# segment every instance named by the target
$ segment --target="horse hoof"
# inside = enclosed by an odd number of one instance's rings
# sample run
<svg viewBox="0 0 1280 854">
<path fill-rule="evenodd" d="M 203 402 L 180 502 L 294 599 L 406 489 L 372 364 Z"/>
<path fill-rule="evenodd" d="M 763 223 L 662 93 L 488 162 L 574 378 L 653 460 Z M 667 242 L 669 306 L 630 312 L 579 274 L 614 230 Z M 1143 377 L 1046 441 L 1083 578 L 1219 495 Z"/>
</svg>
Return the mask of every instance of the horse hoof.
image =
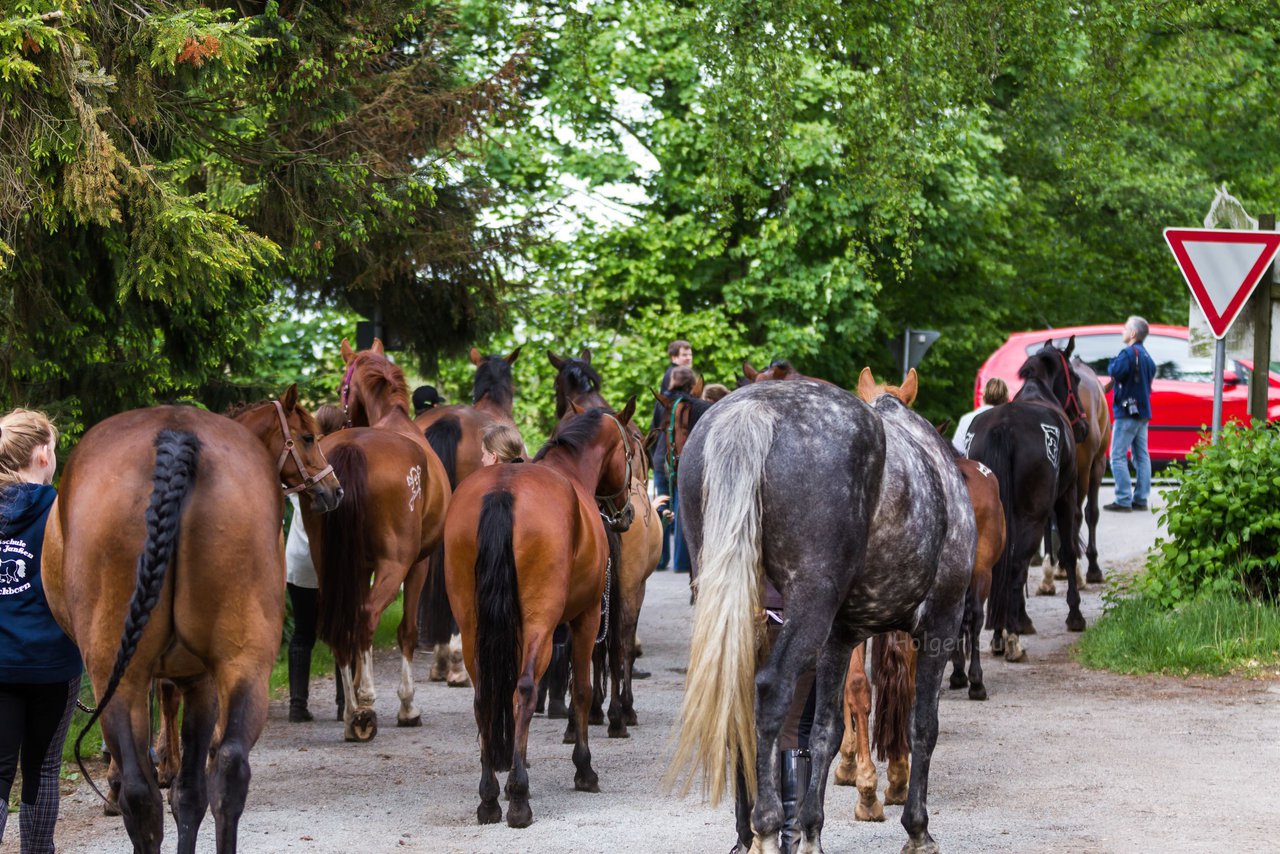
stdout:
<svg viewBox="0 0 1280 854">
<path fill-rule="evenodd" d="M 1014 663 L 1023 661 L 1027 658 L 1025 650 L 1021 646 L 1020 641 L 1016 635 L 1009 636 L 1004 652 L 1005 662 Z"/>
<path fill-rule="evenodd" d="M 613 726 L 612 723 L 609 727 L 607 735 L 612 739 L 625 739 L 630 737 L 625 725 Z"/>
<path fill-rule="evenodd" d="M 592 793 L 599 793 L 598 777 L 593 771 L 586 775 L 575 775 L 575 789 L 578 791 Z"/>
<path fill-rule="evenodd" d="M 1005 643 L 1002 637 L 998 636 L 992 638 L 990 649 L 991 653 L 995 655 L 1002 655 L 1005 650 Z"/>
<path fill-rule="evenodd" d="M 545 716 L 549 719 L 569 719 L 568 709 L 563 701 L 559 702 L 552 701 L 549 706 Z"/>
<path fill-rule="evenodd" d="M 420 714 L 406 719 L 397 719 L 397 726 L 407 728 L 418 727 L 422 727 L 422 718 Z"/>
<path fill-rule="evenodd" d="M 344 740 L 351 742 L 368 742 L 376 736 L 378 728 L 376 711 L 369 709 L 361 709 L 355 713 L 344 734 Z"/>
<path fill-rule="evenodd" d="M 589 725 L 596 726 L 603 725 L 605 721 L 603 712 L 599 713 L 592 712 L 589 716 L 588 721 Z"/>
<path fill-rule="evenodd" d="M 628 726 L 638 726 L 638 719 L 634 710 L 629 710 L 624 713 L 623 721 Z"/>
<path fill-rule="evenodd" d="M 925 840 L 918 842 L 912 840 L 905 844 L 902 850 L 901 854 L 940 854 L 940 849 L 934 840 L 926 834 Z"/>
<path fill-rule="evenodd" d="M 1074 632 L 1083 632 L 1086 627 L 1086 622 L 1082 615 L 1071 615 L 1066 619 L 1066 624 L 1069 631 Z"/>
<path fill-rule="evenodd" d="M 1056 595 L 1056 586 L 1051 583 L 1043 583 L 1037 588 L 1036 595 L 1041 596 L 1051 596 Z"/>
<path fill-rule="evenodd" d="M 886 819 L 882 805 L 878 799 L 871 802 L 869 805 L 860 800 L 855 804 L 855 820 L 869 822 L 882 822 Z"/>
<path fill-rule="evenodd" d="M 958 689 L 966 687 L 969 683 L 968 677 L 963 672 L 958 670 L 954 670 L 951 675 L 949 684 L 951 689 Z"/>
<path fill-rule="evenodd" d="M 507 814 L 507 823 L 510 828 L 523 828 L 527 827 L 532 823 L 533 819 L 531 808 L 528 802 L 524 801 L 525 802 L 513 803 L 509 806 Z"/>
<path fill-rule="evenodd" d="M 986 692 L 985 686 L 978 684 L 970 685 L 969 692 L 969 699 L 976 701 L 984 701 L 988 699 L 987 690 Z"/>
<path fill-rule="evenodd" d="M 1089 584 L 1101 584 L 1105 581 L 1103 575 L 1100 569 L 1090 569 L 1086 576 L 1086 582 Z"/>
<path fill-rule="evenodd" d="M 118 802 L 114 800 L 106 800 L 103 805 L 103 815 L 109 817 L 118 817 L 122 815 Z"/>
<path fill-rule="evenodd" d="M 482 802 L 477 809 L 477 818 L 479 824 L 494 824 L 498 822 L 502 819 L 502 809 L 496 801 L 490 802 Z"/>
<path fill-rule="evenodd" d="M 446 681 L 449 688 L 458 687 L 462 688 L 473 687 L 468 675 L 464 672 L 460 674 L 450 673 Z"/>
<path fill-rule="evenodd" d="M 838 786 L 855 786 L 856 766 L 854 762 L 847 760 L 842 755 L 836 767 L 834 783 Z"/>
<path fill-rule="evenodd" d="M 562 739 L 562 743 L 567 744 L 576 744 L 576 729 L 572 726 L 568 726 L 565 731 Z"/>
<path fill-rule="evenodd" d="M 908 789 L 904 784 L 900 789 L 892 787 L 886 789 L 884 797 L 884 805 L 901 805 L 907 803 Z"/>
</svg>

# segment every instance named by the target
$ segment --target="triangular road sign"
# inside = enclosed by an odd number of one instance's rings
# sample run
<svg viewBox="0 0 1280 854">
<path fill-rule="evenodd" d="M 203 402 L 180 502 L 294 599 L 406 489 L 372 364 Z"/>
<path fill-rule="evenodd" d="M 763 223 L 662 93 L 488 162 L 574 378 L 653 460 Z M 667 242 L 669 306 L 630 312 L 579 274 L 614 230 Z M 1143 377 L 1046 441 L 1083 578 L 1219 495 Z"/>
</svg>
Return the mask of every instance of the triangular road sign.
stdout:
<svg viewBox="0 0 1280 854">
<path fill-rule="evenodd" d="M 1216 338 L 1223 338 L 1280 248 L 1280 232 L 1245 230 L 1167 228 L 1164 235 L 1191 291 Z"/>
</svg>

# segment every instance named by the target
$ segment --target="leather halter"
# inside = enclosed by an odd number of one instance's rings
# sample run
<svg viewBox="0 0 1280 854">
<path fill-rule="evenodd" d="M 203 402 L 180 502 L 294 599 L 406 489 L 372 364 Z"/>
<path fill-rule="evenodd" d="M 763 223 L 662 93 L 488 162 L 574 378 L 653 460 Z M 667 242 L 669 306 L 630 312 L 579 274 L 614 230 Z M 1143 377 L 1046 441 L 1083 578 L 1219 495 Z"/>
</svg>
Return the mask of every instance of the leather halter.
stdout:
<svg viewBox="0 0 1280 854">
<path fill-rule="evenodd" d="M 625 455 L 625 475 L 622 489 L 616 493 L 604 496 L 598 494 L 594 496 L 603 517 L 608 524 L 615 525 L 620 521 L 623 513 L 628 505 L 631 486 L 633 466 L 633 450 L 621 422 L 614 416 L 604 411 L 602 414 L 609 418 L 618 428 L 621 436 Z M 621 507 L 616 502 L 622 501 Z"/>
<path fill-rule="evenodd" d="M 284 446 L 278 461 L 278 471 L 283 482 L 283 474 L 286 462 L 291 454 L 302 480 L 301 484 L 285 489 L 285 495 L 292 495 L 308 489 L 333 472 L 333 467 L 325 461 L 325 467 L 314 475 L 308 475 L 304 462 L 290 431 L 282 404 L 277 400 L 272 400 L 278 415 L 284 439 Z M 323 460 L 323 451 L 320 451 Z"/>
<path fill-rule="evenodd" d="M 1063 405 L 1064 413 L 1068 416 L 1069 426 L 1073 428 L 1079 423 L 1085 420 L 1086 416 L 1082 406 L 1079 401 L 1071 379 L 1071 373 L 1065 354 L 1054 346 L 1055 351 L 1061 360 L 1067 389 L 1067 396 Z M 1074 408 L 1075 414 L 1070 411 Z"/>
</svg>

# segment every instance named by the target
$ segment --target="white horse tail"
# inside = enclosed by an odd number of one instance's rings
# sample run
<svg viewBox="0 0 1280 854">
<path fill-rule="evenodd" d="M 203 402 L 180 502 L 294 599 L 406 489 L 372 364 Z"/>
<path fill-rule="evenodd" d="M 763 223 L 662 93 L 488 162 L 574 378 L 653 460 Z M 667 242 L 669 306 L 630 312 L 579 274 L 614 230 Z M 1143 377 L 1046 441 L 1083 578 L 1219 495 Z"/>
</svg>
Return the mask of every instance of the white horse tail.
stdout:
<svg viewBox="0 0 1280 854">
<path fill-rule="evenodd" d="M 667 786 L 684 777 L 681 794 L 686 796 L 697 773 L 702 774 L 704 790 L 713 805 L 719 802 L 740 763 L 752 799 L 756 791 L 755 758 L 754 683 L 762 608 L 761 489 L 766 459 L 772 445 L 777 415 L 756 401 L 748 399 L 733 405 L 733 416 L 716 421 L 704 444 L 701 501 L 703 523 L 697 575 L 697 599 L 677 745 L 666 778 Z"/>
</svg>

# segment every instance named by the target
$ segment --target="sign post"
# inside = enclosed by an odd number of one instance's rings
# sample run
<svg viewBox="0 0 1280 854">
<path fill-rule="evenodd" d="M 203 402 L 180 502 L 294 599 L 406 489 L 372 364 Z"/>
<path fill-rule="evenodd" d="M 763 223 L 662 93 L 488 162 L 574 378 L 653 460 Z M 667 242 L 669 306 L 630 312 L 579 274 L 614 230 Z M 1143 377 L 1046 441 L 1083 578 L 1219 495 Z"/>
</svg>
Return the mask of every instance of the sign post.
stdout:
<svg viewBox="0 0 1280 854">
<path fill-rule="evenodd" d="M 1225 367 L 1225 336 L 1280 248 L 1280 233 L 1273 231 L 1167 228 L 1164 235 L 1184 277 L 1216 340 L 1214 359 L 1214 403 L 1211 441 L 1216 444 L 1221 427 L 1223 383 Z"/>
<path fill-rule="evenodd" d="M 918 365 L 927 351 L 940 336 L 941 332 L 930 330 L 915 330 L 908 326 L 905 330 L 903 341 L 902 356 L 902 370 L 904 383 L 910 369 Z"/>
</svg>

